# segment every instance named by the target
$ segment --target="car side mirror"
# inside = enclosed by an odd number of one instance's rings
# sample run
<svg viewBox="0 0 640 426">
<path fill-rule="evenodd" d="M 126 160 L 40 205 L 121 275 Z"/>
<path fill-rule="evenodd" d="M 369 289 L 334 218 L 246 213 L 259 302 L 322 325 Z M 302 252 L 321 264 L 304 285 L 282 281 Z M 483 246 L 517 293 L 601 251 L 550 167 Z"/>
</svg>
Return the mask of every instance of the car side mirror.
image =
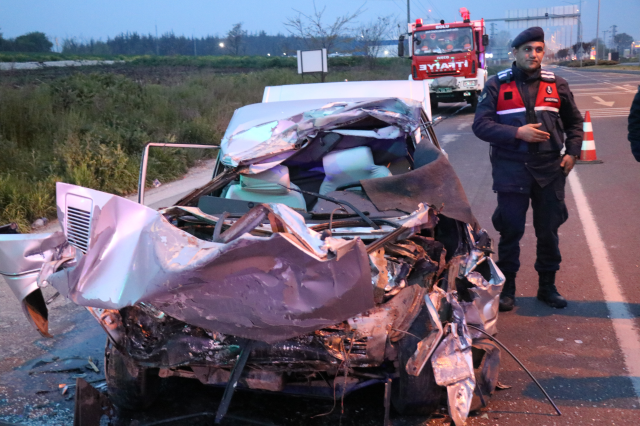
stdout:
<svg viewBox="0 0 640 426">
<path fill-rule="evenodd" d="M 399 37 L 398 44 L 398 55 L 399 57 L 403 57 L 404 55 L 404 36 L 402 33 Z"/>
<path fill-rule="evenodd" d="M 489 37 L 486 33 L 482 38 L 482 42 L 483 46 L 488 46 L 489 44 Z"/>
</svg>

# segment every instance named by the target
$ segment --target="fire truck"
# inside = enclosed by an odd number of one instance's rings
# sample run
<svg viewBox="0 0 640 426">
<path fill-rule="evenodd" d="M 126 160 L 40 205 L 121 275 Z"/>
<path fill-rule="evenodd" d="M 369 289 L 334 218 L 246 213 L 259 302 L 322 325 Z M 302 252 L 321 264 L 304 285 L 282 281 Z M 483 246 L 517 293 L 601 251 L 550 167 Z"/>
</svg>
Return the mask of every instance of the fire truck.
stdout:
<svg viewBox="0 0 640 426">
<path fill-rule="evenodd" d="M 485 33 L 484 19 L 471 21 L 469 11 L 465 8 L 460 8 L 462 22 L 445 23 L 443 19 L 437 24 L 424 24 L 422 19 L 417 19 L 415 23 L 408 23 L 409 51 L 407 57 L 412 59 L 410 80 L 428 80 L 430 91 L 430 100 L 432 109 L 437 108 L 440 102 L 467 102 L 474 110 L 487 78 L 485 55 L 485 48 L 489 43 L 489 37 Z M 398 50 L 399 56 L 405 56 L 404 45 L 405 35 L 400 35 Z"/>
</svg>

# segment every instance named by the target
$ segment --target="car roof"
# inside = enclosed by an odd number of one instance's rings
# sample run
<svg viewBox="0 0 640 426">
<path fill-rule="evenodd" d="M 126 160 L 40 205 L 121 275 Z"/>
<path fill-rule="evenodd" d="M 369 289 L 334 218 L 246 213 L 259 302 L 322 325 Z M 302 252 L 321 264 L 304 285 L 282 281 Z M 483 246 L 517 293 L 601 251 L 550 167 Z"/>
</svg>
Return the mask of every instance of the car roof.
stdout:
<svg viewBox="0 0 640 426">
<path fill-rule="evenodd" d="M 409 99 L 420 102 L 429 120 L 431 119 L 429 86 L 426 80 L 408 80 L 401 80 L 354 81 L 300 84 L 265 87 L 262 103 L 269 103 L 298 100 L 353 98 L 394 98 Z"/>
</svg>

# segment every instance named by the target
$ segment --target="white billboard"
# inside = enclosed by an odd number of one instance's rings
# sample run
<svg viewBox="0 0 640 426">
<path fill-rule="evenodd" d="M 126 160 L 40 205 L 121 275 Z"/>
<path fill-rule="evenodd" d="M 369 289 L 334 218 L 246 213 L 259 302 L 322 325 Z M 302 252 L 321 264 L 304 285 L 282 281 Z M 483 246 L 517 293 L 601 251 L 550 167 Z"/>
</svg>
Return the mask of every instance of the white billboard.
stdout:
<svg viewBox="0 0 640 426">
<path fill-rule="evenodd" d="M 297 54 L 298 74 L 311 73 L 320 73 L 318 72 L 326 73 L 328 72 L 327 63 L 327 50 L 324 48 L 320 50 L 300 51 L 298 49 Z"/>
</svg>

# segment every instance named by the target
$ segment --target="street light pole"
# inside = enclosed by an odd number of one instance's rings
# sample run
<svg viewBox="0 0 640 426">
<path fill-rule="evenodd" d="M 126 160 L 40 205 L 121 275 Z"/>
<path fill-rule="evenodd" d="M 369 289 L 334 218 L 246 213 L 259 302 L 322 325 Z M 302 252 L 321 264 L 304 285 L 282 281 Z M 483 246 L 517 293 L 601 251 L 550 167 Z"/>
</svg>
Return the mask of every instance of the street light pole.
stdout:
<svg viewBox="0 0 640 426">
<path fill-rule="evenodd" d="M 407 23 L 411 23 L 410 14 L 410 0 L 407 0 Z"/>
<path fill-rule="evenodd" d="M 597 67 L 598 60 L 598 56 L 599 40 L 598 36 L 599 32 L 599 22 L 600 4 L 600 0 L 598 0 L 598 6 L 597 21 L 596 40 L 596 49 L 595 60 L 595 64 Z"/>
</svg>

